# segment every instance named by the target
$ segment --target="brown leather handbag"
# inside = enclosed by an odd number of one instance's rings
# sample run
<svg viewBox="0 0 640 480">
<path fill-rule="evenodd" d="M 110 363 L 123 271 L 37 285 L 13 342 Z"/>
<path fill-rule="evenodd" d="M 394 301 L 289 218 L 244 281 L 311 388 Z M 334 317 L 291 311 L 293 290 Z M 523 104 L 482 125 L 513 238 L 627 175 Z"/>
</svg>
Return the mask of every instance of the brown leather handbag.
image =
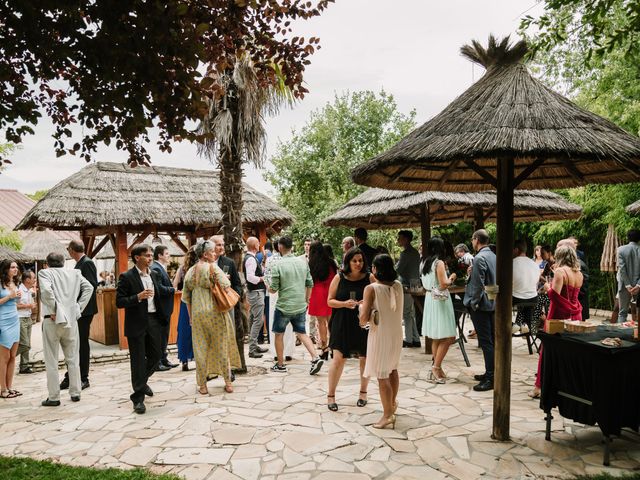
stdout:
<svg viewBox="0 0 640 480">
<path fill-rule="evenodd" d="M 214 302 L 218 310 L 222 312 L 227 312 L 233 309 L 240 299 L 240 297 L 238 293 L 230 287 L 225 288 L 218 282 L 212 282 L 211 291 Z M 215 276 L 213 263 L 210 266 L 210 274 L 213 279 Z"/>
</svg>

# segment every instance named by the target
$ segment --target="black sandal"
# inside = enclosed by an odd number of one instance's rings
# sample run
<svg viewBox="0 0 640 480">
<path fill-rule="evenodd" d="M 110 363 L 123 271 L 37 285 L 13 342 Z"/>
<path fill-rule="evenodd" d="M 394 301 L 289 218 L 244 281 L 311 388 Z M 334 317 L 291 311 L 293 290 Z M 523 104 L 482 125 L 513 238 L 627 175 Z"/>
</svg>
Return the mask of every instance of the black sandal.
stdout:
<svg viewBox="0 0 640 480">
<path fill-rule="evenodd" d="M 368 401 L 369 400 L 363 399 L 358 399 L 357 404 L 355 404 L 359 407 L 363 407 L 367 405 Z M 367 392 L 360 391 L 360 394 L 367 394 Z"/>
<path fill-rule="evenodd" d="M 10 391 L 12 390 L 5 390 L 0 392 L 0 398 L 5 399 L 9 399 L 16 398 L 18 395 L 12 392 Z"/>
<path fill-rule="evenodd" d="M 334 412 L 338 411 L 338 407 L 337 402 L 336 404 L 335 401 L 333 403 L 328 403 L 327 406 L 329 410 Z M 327 398 L 332 398 L 335 400 L 335 395 L 328 395 Z"/>
<path fill-rule="evenodd" d="M 329 354 L 329 347 L 325 347 L 322 349 L 322 353 L 320 354 L 320 358 L 326 361 L 328 360 Z"/>
</svg>

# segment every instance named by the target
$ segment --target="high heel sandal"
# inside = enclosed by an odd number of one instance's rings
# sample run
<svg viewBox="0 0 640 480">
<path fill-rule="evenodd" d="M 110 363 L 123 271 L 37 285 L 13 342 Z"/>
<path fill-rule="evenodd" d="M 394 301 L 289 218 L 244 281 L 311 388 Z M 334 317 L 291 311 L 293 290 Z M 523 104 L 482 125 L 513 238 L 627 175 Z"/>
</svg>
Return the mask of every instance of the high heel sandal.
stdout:
<svg viewBox="0 0 640 480">
<path fill-rule="evenodd" d="M 446 379 L 442 377 L 439 377 L 435 372 L 439 370 L 439 367 L 432 366 L 430 373 L 429 371 L 429 376 L 427 380 L 428 382 L 436 384 L 444 384 L 446 383 Z"/>
<path fill-rule="evenodd" d="M 360 397 L 357 401 L 356 405 L 359 407 L 363 407 L 367 405 L 368 401 L 367 399 L 360 399 Z M 368 393 L 365 391 L 360 391 L 360 395 L 365 395 Z"/>
<path fill-rule="evenodd" d="M 336 402 L 335 404 L 335 395 L 327 395 L 327 397 L 328 399 L 333 398 L 334 400 L 334 402 L 330 403 L 327 404 L 327 408 L 331 411 L 335 412 L 338 411 L 338 406 Z"/>
<path fill-rule="evenodd" d="M 372 425 L 373 428 L 380 429 L 386 429 L 390 424 L 392 429 L 394 429 L 395 428 L 396 418 L 395 414 L 392 414 L 391 417 L 390 417 L 385 420 L 383 420 Z"/>
<path fill-rule="evenodd" d="M 528 393 L 528 396 L 533 399 L 537 399 L 540 398 L 541 390 L 537 387 L 536 386 L 533 390 Z"/>
</svg>

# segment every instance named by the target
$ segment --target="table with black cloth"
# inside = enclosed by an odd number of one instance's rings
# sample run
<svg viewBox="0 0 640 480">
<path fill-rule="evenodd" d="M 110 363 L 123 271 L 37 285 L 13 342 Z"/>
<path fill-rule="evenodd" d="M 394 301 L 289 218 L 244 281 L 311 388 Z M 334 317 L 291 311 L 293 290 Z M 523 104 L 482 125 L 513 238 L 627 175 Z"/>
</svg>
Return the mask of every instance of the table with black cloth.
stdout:
<svg viewBox="0 0 640 480">
<path fill-rule="evenodd" d="M 605 438 L 604 465 L 609 465 L 609 447 L 611 435 L 619 436 L 622 428 L 630 428 L 637 431 L 640 425 L 640 343 L 633 342 L 633 330 L 629 328 L 610 330 L 603 326 L 598 328 L 596 332 L 579 334 L 566 332 L 556 334 L 538 333 L 543 345 L 542 364 L 541 395 L 540 406 L 546 414 L 546 439 L 550 441 L 551 419 L 551 408 L 558 407 L 560 415 L 576 422 L 588 425 L 598 424 Z M 601 340 L 608 337 L 617 337 L 624 341 L 622 347 L 611 347 L 600 344 Z"/>
</svg>

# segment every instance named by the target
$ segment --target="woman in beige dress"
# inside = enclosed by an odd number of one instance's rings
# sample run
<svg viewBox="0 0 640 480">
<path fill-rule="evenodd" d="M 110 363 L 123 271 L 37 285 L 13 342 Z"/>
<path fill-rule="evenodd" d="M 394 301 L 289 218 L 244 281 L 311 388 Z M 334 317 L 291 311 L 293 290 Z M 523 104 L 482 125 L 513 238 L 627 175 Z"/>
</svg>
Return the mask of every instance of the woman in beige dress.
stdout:
<svg viewBox="0 0 640 480">
<path fill-rule="evenodd" d="M 360 326 L 370 328 L 368 337 L 366 361 L 363 374 L 364 377 L 374 377 L 378 378 L 380 396 L 383 407 L 383 414 L 380 420 L 372 426 L 375 428 L 385 428 L 390 425 L 393 429 L 395 425 L 395 412 L 397 408 L 397 396 L 399 388 L 399 380 L 398 369 L 403 343 L 402 318 L 404 296 L 402 286 L 397 279 L 397 273 L 394 268 L 393 260 L 389 255 L 380 254 L 375 257 L 372 267 L 372 273 L 377 281 L 365 287 L 363 303 L 360 309 Z M 372 310 L 377 310 L 376 320 L 373 324 L 369 322 Z"/>
<path fill-rule="evenodd" d="M 241 362 L 235 338 L 235 331 L 233 322 L 228 312 L 220 312 L 214 303 L 211 291 L 211 286 L 216 283 L 220 283 L 223 288 L 229 287 L 230 283 L 225 273 L 215 264 L 214 242 L 206 241 L 196 246 L 196 254 L 199 258 L 198 263 L 191 267 L 185 276 L 182 297 L 182 301 L 187 305 L 192 331 L 192 337 L 196 366 L 196 378 L 199 394 L 208 395 L 207 382 L 208 377 L 220 375 L 224 378 L 225 384 L 224 390 L 228 393 L 233 393 L 231 368 L 241 368 Z"/>
</svg>

